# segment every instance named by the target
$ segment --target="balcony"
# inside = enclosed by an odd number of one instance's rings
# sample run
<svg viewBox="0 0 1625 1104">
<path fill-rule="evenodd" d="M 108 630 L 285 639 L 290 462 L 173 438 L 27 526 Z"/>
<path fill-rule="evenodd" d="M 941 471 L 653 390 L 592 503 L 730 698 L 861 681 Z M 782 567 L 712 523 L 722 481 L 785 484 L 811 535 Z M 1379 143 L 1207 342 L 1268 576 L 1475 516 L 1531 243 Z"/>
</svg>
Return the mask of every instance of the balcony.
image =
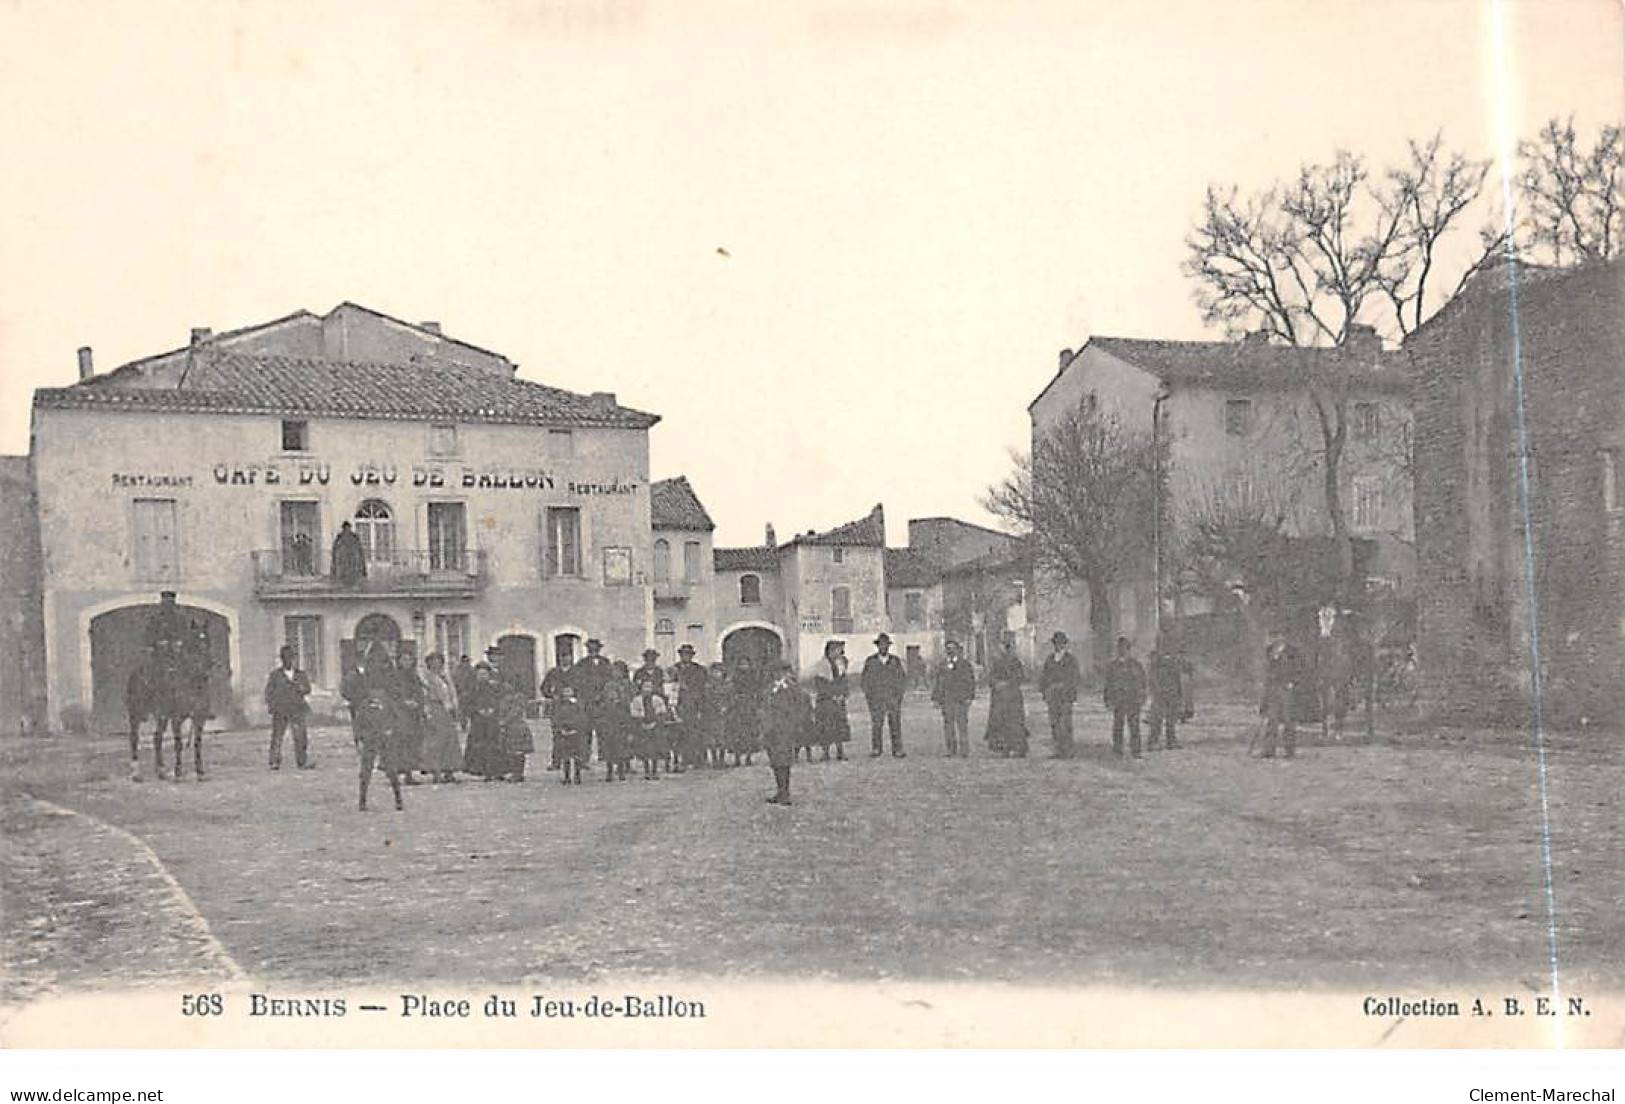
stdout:
<svg viewBox="0 0 1625 1104">
<path fill-rule="evenodd" d="M 424 550 L 397 549 L 384 556 L 368 559 L 365 576 L 350 583 L 341 583 L 333 577 L 329 553 L 322 551 L 263 550 L 251 552 L 256 597 L 270 600 L 292 600 L 360 598 L 472 598 L 486 585 L 485 552 L 475 549 L 446 549 Z"/>
<path fill-rule="evenodd" d="M 655 601 L 659 603 L 685 603 L 689 600 L 694 584 L 684 580 L 675 579 L 657 580 L 653 584 L 653 596 Z"/>
</svg>

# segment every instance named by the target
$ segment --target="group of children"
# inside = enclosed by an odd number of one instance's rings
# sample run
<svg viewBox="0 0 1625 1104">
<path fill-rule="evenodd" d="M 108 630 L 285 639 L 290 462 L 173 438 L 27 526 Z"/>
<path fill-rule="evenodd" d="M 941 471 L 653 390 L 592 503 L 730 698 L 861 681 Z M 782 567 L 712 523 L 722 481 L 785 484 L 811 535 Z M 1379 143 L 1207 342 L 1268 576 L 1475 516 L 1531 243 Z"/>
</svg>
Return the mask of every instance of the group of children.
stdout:
<svg viewBox="0 0 1625 1104">
<path fill-rule="evenodd" d="M 775 795 L 775 803 L 788 803 L 788 763 L 804 749 L 810 761 L 815 736 L 811 699 L 798 687 L 788 664 L 774 664 L 762 670 L 745 658 L 730 666 L 715 662 L 708 668 L 693 661 L 694 648 L 684 644 L 677 665 L 661 668 L 655 650 L 645 651 L 643 665 L 632 671 L 625 662 L 604 659 L 599 641 L 590 639 L 584 659 L 550 671 L 541 688 L 553 734 L 553 766 L 560 770 L 563 784 L 580 784 L 595 749 L 607 782 L 627 780 L 636 761 L 644 781 L 656 781 L 661 773 L 680 774 L 687 770 L 752 765 L 755 755 L 765 751 L 777 777 L 782 766 L 785 777 Z"/>
</svg>

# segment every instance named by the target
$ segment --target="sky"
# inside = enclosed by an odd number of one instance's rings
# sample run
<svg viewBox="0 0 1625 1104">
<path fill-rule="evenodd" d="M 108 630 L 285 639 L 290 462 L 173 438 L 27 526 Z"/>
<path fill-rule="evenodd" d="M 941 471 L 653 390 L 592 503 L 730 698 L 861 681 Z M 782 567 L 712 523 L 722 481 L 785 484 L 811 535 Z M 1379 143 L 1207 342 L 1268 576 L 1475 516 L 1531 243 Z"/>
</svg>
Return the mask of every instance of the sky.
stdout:
<svg viewBox="0 0 1625 1104">
<path fill-rule="evenodd" d="M 952 515 L 989 523 L 977 500 L 1029 438 L 1025 407 L 1055 373 L 1058 351 L 1098 335 L 1207 338 L 1180 267 L 1184 238 L 1210 181 L 1258 187 L 1345 147 L 1385 164 L 1440 127 L 1451 144 L 1489 157 L 1554 114 L 1573 115 L 1584 130 L 1625 117 L 1625 21 L 1618 0 L 1118 3 L 640 3 L 633 0 L 352 3 L 11 0 L 0 8 L 0 111 L 7 143 L 0 225 L 0 452 L 26 452 L 31 389 L 72 383 L 78 346 L 92 345 L 99 370 L 184 343 L 191 326 L 228 329 L 350 299 L 448 332 L 517 360 L 522 377 L 580 391 L 605 390 L 664 419 L 651 434 L 654 477 L 686 473 L 716 520 L 718 544 L 755 544 L 770 520 L 781 534 L 831 526 L 885 503 L 892 544 L 905 543 L 907 517 Z"/>
</svg>

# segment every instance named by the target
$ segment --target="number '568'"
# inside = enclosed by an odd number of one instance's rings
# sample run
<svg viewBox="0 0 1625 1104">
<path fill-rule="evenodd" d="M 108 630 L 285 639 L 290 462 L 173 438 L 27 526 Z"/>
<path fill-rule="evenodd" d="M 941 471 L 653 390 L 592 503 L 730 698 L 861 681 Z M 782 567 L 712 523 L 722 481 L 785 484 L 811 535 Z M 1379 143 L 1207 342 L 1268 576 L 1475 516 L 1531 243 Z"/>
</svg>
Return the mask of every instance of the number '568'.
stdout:
<svg viewBox="0 0 1625 1104">
<path fill-rule="evenodd" d="M 223 1004 L 222 997 L 218 994 L 187 994 L 182 996 L 182 1015 L 187 1016 L 217 1016 L 223 1014 Z"/>
</svg>

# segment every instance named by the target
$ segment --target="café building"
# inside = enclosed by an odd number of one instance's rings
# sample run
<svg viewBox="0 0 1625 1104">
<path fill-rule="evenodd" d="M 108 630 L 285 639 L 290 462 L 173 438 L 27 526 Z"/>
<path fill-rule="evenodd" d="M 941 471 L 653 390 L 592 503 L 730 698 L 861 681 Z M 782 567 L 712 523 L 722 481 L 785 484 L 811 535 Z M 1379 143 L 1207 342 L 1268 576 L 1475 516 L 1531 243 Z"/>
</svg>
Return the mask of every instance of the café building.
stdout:
<svg viewBox="0 0 1625 1104">
<path fill-rule="evenodd" d="M 38 513 L 46 682 L 51 717 L 73 707 L 91 712 L 98 728 L 122 728 L 123 690 L 160 593 L 171 590 L 183 614 L 207 633 L 213 655 L 215 713 L 224 719 L 262 720 L 260 690 L 281 646 L 292 645 L 316 687 L 315 704 L 333 708 L 345 658 L 371 640 L 478 659 L 490 645 L 501 650 L 506 668 L 532 687 L 548 666 L 598 636 L 611 654 L 633 658 L 652 642 L 651 523 L 648 432 L 658 417 L 619 405 L 612 393 L 578 394 L 519 379 L 507 358 L 444 335 L 436 323 L 411 324 L 351 303 L 323 315 L 304 313 L 217 336 L 199 329 L 186 346 L 96 375 L 82 349 L 79 383 L 34 393 L 31 459 Z M 358 544 L 361 571 L 334 570 L 334 539 L 347 528 L 343 568 Z"/>
</svg>

